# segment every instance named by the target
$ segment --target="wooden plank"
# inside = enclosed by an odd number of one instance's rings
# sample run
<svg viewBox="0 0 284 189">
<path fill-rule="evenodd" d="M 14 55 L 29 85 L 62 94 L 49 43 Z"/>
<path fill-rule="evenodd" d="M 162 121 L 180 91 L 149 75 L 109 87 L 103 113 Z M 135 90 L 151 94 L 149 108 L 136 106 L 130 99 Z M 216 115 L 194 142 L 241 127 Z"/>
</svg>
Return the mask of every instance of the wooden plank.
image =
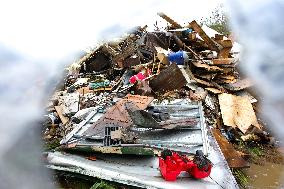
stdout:
<svg viewBox="0 0 284 189">
<path fill-rule="evenodd" d="M 233 46 L 233 44 L 231 40 L 217 40 L 215 41 L 223 47 L 219 52 L 218 54 L 218 58 L 228 58 L 229 56 L 229 54 Z"/>
<path fill-rule="evenodd" d="M 245 97 L 228 94 L 223 93 L 225 94 L 220 94 L 218 95 L 221 112 L 224 125 L 229 126 L 236 128 L 238 128 L 245 134 L 247 134 L 249 130 L 250 131 L 253 126 L 259 129 L 261 129 L 261 127 L 257 120 L 257 118 L 254 111 L 251 103 L 250 102 L 249 98 Z"/>
<path fill-rule="evenodd" d="M 220 90 L 212 87 L 209 87 L 205 88 L 205 89 L 214 94 L 219 94 L 224 93 Z"/>
<path fill-rule="evenodd" d="M 69 118 L 64 116 L 62 112 L 63 110 L 62 106 L 56 106 L 54 107 L 60 119 L 64 126 L 69 120 Z"/>
<path fill-rule="evenodd" d="M 211 130 L 216 140 L 219 145 L 224 156 L 230 168 L 247 168 L 249 167 L 249 163 L 243 159 L 241 154 L 239 151 L 235 150 L 233 146 L 221 133 L 219 129 L 213 129 Z"/>
<path fill-rule="evenodd" d="M 215 50 L 215 51 L 219 52 L 219 48 L 215 42 L 205 33 L 199 24 L 197 24 L 197 23 L 195 20 L 191 22 L 190 25 L 194 31 L 196 31 L 199 35 L 205 42 L 208 45 L 211 50 Z"/>
<path fill-rule="evenodd" d="M 218 59 L 214 59 L 212 60 L 214 65 L 223 65 L 232 64 L 236 62 L 237 61 L 233 58 L 220 58 Z"/>
<path fill-rule="evenodd" d="M 169 17 L 165 14 L 161 12 L 159 13 L 158 14 L 158 15 L 172 25 L 172 27 L 177 28 L 182 28 L 182 26 Z"/>
<path fill-rule="evenodd" d="M 152 91 L 163 92 L 171 91 L 173 90 L 182 88 L 187 82 L 181 71 L 175 63 L 173 63 L 167 68 L 161 71 L 158 76 L 150 81 L 150 87 L 154 90 Z"/>
<path fill-rule="evenodd" d="M 222 73 L 222 69 L 216 66 L 212 66 L 207 64 L 205 64 L 199 61 L 197 62 L 192 62 L 193 65 L 199 68 L 203 68 L 207 70 L 208 71 L 214 71 L 212 72 L 217 71 L 221 71 Z"/>
<path fill-rule="evenodd" d="M 231 84 L 225 84 L 224 87 L 225 88 L 231 91 L 239 91 L 250 87 L 253 86 L 253 81 L 247 78 L 245 79 L 243 79 Z"/>
</svg>

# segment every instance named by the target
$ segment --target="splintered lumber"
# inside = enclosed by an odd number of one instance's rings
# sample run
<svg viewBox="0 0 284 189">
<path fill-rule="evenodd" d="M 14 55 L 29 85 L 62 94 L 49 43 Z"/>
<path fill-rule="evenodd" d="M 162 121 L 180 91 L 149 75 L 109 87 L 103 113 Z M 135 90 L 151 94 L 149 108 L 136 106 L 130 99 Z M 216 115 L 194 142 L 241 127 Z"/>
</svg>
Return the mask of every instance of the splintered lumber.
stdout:
<svg viewBox="0 0 284 189">
<path fill-rule="evenodd" d="M 205 89 L 214 94 L 220 94 L 223 92 L 220 90 L 215 88 L 209 87 L 207 88 L 205 88 Z"/>
<path fill-rule="evenodd" d="M 209 37 L 195 20 L 190 23 L 191 28 L 199 34 L 199 35 L 205 42 L 211 50 L 214 50 L 218 52 L 219 50 L 219 48 L 217 44 Z"/>
<path fill-rule="evenodd" d="M 173 90 L 182 88 L 187 82 L 181 71 L 178 66 L 174 63 L 167 68 L 161 71 L 158 76 L 150 81 L 150 87 L 155 91 L 159 92 L 163 92 L 172 91 Z"/>
<path fill-rule="evenodd" d="M 245 79 L 243 79 L 231 84 L 228 84 L 224 85 L 225 88 L 231 91 L 239 91 L 250 87 L 254 85 L 253 84 L 252 80 L 251 80 L 247 78 Z"/>
<path fill-rule="evenodd" d="M 241 153 L 234 149 L 233 145 L 222 135 L 219 129 L 213 129 L 211 130 L 216 140 L 219 145 L 224 156 L 230 168 L 247 168 L 249 167 L 249 163 L 243 159 Z"/>
<path fill-rule="evenodd" d="M 221 58 L 217 59 L 213 59 L 212 61 L 214 65 L 224 65 L 233 64 L 237 62 L 237 61 L 239 61 L 234 58 Z"/>
<path fill-rule="evenodd" d="M 158 15 L 172 25 L 172 27 L 177 28 L 182 28 L 182 26 L 169 17 L 165 14 L 161 12 L 159 13 L 158 14 Z"/>
<path fill-rule="evenodd" d="M 54 107 L 63 125 L 64 125 L 69 121 L 68 117 L 65 117 L 62 112 L 63 112 L 63 110 L 62 106 L 56 106 Z"/>
<path fill-rule="evenodd" d="M 251 103 L 249 98 L 245 96 L 244 97 L 223 93 L 225 94 L 220 94 L 218 95 L 221 112 L 224 125 L 233 127 L 234 128 L 238 128 L 245 134 L 247 134 L 249 130 L 250 132 L 253 125 L 255 127 L 261 130 L 261 126 L 259 124 Z"/>
<path fill-rule="evenodd" d="M 212 81 L 210 82 L 200 79 L 196 78 L 193 74 L 189 68 L 185 69 L 186 73 L 189 77 L 189 78 L 194 80 L 198 83 L 204 85 L 208 87 L 215 87 L 219 89 L 220 91 L 225 92 L 226 92 L 226 88 L 225 90 L 223 87 L 216 83 Z"/>
<path fill-rule="evenodd" d="M 218 58 L 228 58 L 230 52 L 233 46 L 233 45 L 232 41 L 228 39 L 227 40 L 223 40 L 224 39 L 220 40 L 216 40 L 216 42 L 218 42 L 218 44 L 222 45 L 223 48 L 222 48 L 218 54 Z"/>
<path fill-rule="evenodd" d="M 222 69 L 216 66 L 212 66 L 205 63 L 203 63 L 199 61 L 197 62 L 192 62 L 193 65 L 199 68 L 203 68 L 207 70 L 208 71 L 222 71 Z"/>
</svg>

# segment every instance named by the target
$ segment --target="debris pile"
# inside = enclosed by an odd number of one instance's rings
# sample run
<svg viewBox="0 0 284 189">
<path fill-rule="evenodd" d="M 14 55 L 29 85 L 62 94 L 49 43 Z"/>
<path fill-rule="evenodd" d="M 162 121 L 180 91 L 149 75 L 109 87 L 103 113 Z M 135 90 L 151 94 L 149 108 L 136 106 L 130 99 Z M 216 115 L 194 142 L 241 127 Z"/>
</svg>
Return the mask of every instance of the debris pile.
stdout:
<svg viewBox="0 0 284 189">
<path fill-rule="evenodd" d="M 248 136 L 264 136 L 264 131 L 255 114 L 253 104 L 257 100 L 244 90 L 252 86 L 252 82 L 247 78 L 240 78 L 236 66 L 239 62 L 239 54 L 231 49 L 237 44 L 224 36 L 205 26 L 201 27 L 196 21 L 192 21 L 186 26 L 182 26 L 163 13 L 158 14 L 170 24 L 165 31 L 147 32 L 147 26 L 136 28 L 124 37 L 118 40 L 105 43 L 94 49 L 69 66 L 63 87 L 55 92 L 50 101 L 47 109 L 49 113 L 45 124 L 44 139 L 49 145 L 55 141 L 59 146 L 58 150 L 65 150 L 99 152 L 106 154 L 116 154 L 161 155 L 164 149 L 193 156 L 197 150 L 202 150 L 205 156 L 209 156 L 208 141 L 211 135 L 211 129 L 228 162 L 230 167 L 236 167 L 245 166 L 243 161 L 238 161 L 239 153 L 232 153 L 234 149 L 224 144 L 233 137 L 242 137 L 245 141 Z"/>
</svg>

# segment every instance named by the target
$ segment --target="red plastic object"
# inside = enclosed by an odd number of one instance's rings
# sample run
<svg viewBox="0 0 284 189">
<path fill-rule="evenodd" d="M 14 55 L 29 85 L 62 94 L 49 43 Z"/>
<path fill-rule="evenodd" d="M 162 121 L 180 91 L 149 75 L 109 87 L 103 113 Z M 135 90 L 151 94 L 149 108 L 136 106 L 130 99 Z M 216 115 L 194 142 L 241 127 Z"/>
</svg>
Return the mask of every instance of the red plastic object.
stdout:
<svg viewBox="0 0 284 189">
<path fill-rule="evenodd" d="M 169 155 L 163 158 L 159 156 L 159 165 L 160 171 L 163 177 L 166 181 L 174 181 L 176 180 L 178 175 L 183 171 L 184 171 L 188 172 L 191 176 L 197 179 L 201 179 L 209 176 L 211 172 L 212 166 L 211 162 L 202 155 L 201 157 L 201 155 L 197 153 L 194 158 L 194 160 L 189 160 L 186 156 L 182 156 L 177 153 L 171 151 L 171 155 Z"/>
<path fill-rule="evenodd" d="M 129 82 L 133 84 L 137 82 L 135 81 L 142 81 L 146 79 L 145 75 L 143 73 L 139 72 L 139 73 L 130 77 Z"/>
</svg>

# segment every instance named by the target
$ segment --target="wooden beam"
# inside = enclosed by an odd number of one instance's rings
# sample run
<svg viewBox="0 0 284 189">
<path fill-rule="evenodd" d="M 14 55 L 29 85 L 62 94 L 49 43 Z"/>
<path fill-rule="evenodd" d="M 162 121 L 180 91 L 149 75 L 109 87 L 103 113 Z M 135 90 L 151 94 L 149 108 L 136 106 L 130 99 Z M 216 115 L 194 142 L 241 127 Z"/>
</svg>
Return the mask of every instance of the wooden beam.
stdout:
<svg viewBox="0 0 284 189">
<path fill-rule="evenodd" d="M 182 28 L 182 26 L 169 17 L 165 14 L 161 12 L 159 13 L 158 14 L 158 15 L 172 25 L 172 27 L 177 28 Z"/>
<path fill-rule="evenodd" d="M 215 50 L 215 51 L 219 52 L 220 49 L 219 48 L 213 40 L 214 39 L 212 39 L 206 34 L 198 23 L 195 20 L 191 22 L 190 25 L 194 31 L 196 31 L 203 40 L 204 40 L 211 50 Z"/>
<path fill-rule="evenodd" d="M 249 167 L 249 163 L 243 159 L 241 154 L 239 151 L 235 150 L 233 146 L 221 133 L 219 129 L 213 129 L 211 130 L 216 140 L 219 145 L 224 156 L 230 168 L 247 168 Z"/>
</svg>

